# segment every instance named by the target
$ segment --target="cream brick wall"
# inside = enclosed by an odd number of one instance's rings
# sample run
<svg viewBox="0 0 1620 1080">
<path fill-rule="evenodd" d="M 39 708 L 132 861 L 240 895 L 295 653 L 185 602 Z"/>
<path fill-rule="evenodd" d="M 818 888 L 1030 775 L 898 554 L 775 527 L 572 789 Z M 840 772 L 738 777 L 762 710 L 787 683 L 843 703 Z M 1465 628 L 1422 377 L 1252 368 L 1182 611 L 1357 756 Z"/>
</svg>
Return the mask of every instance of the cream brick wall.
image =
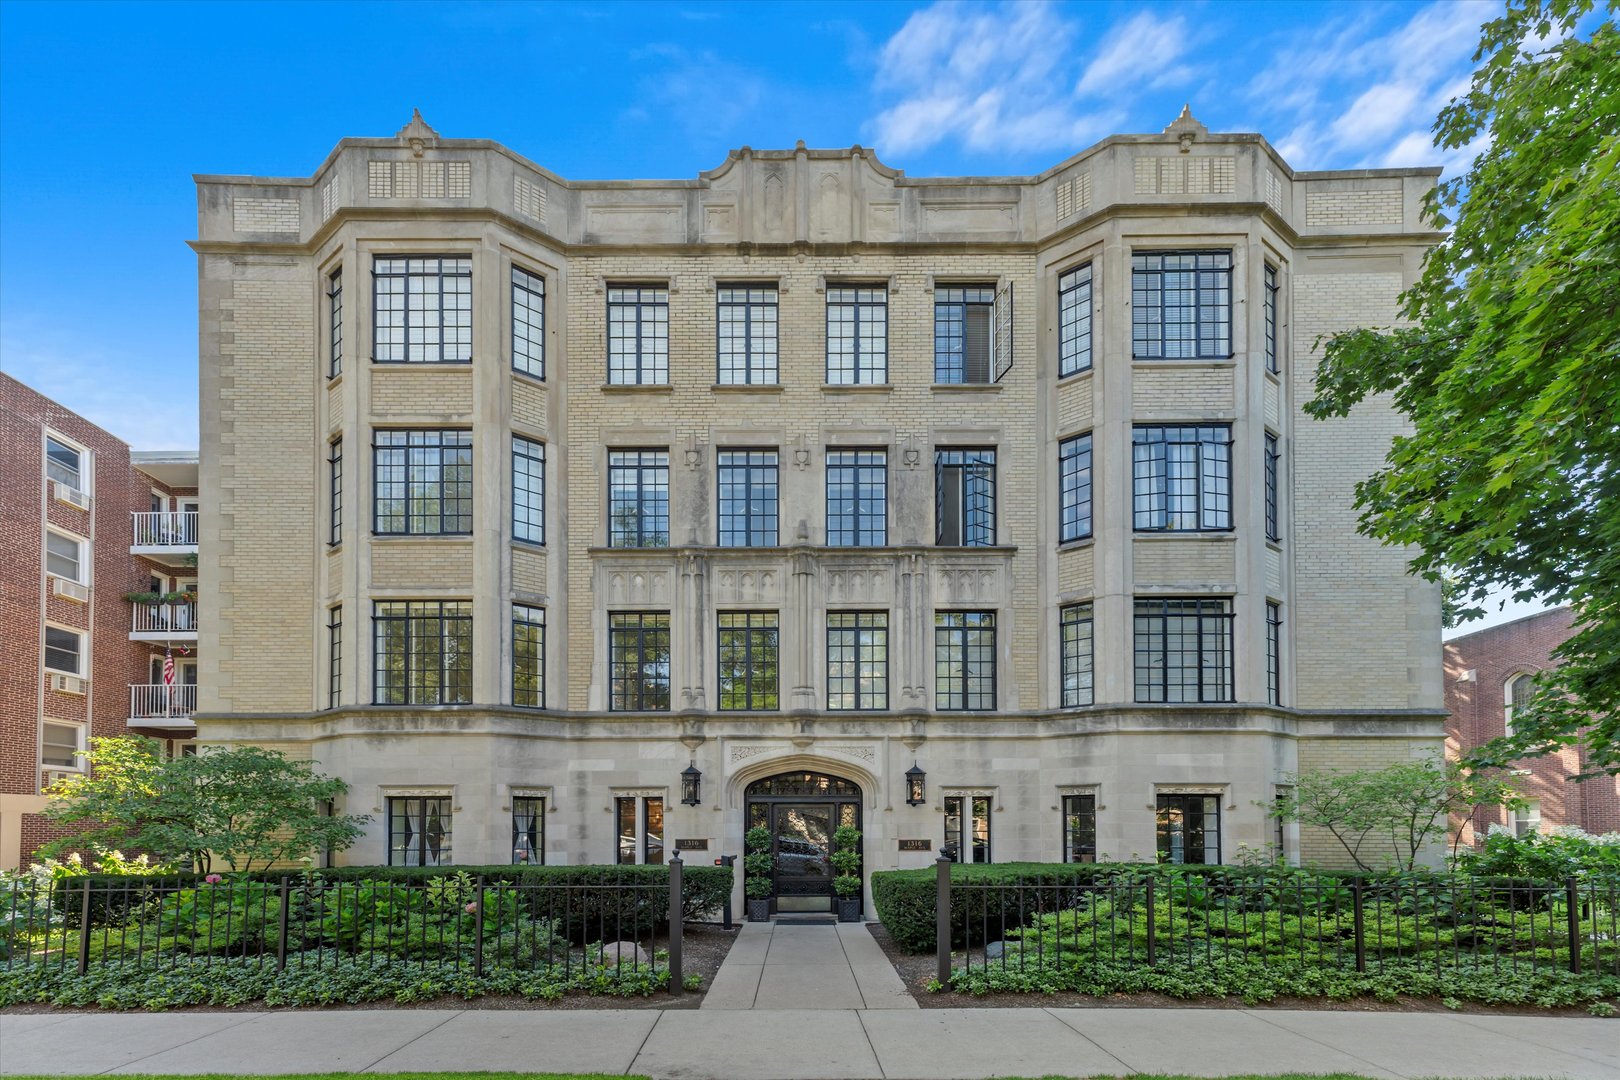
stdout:
<svg viewBox="0 0 1620 1080">
<path fill-rule="evenodd" d="M 1195 592 L 1217 587 L 1229 592 L 1236 580 L 1236 544 L 1225 540 L 1202 540 L 1138 537 L 1133 544 L 1134 581 L 1138 587 L 1178 587 Z"/>
<path fill-rule="evenodd" d="M 1234 371 L 1230 366 L 1177 365 L 1170 367 L 1142 364 L 1136 366 L 1131 379 L 1133 405 L 1137 419 L 1154 420 L 1166 418 L 1185 419 L 1230 412 L 1234 407 Z"/>
<path fill-rule="evenodd" d="M 371 365 L 371 394 L 372 410 L 380 419 L 393 416 L 408 417 L 427 415 L 442 416 L 448 423 L 473 413 L 473 372 L 468 368 L 459 366 L 441 367 L 422 365 Z M 480 350 L 481 355 L 490 355 L 491 350 Z"/>
<path fill-rule="evenodd" d="M 235 229 L 240 232 L 285 233 L 297 234 L 300 230 L 300 204 L 294 199 L 273 199 L 238 197 L 234 202 L 233 215 Z"/>
<path fill-rule="evenodd" d="M 1403 197 L 1399 187 L 1389 190 L 1310 192 L 1306 200 L 1306 224 L 1313 226 L 1356 225 L 1400 225 L 1403 218 Z"/>
<path fill-rule="evenodd" d="M 452 538 L 436 538 L 417 540 L 391 538 L 374 542 L 371 547 L 371 588 L 378 590 L 409 591 L 427 597 L 459 598 L 466 596 L 473 588 L 473 545 L 471 541 Z"/>
</svg>

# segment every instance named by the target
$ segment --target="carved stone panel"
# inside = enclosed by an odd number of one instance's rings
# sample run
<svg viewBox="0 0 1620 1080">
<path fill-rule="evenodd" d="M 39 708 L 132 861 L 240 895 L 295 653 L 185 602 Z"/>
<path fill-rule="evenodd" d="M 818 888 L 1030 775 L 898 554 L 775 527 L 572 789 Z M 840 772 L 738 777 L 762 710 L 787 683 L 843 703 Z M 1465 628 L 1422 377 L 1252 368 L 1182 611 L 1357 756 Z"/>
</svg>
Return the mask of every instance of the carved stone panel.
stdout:
<svg viewBox="0 0 1620 1080">
<path fill-rule="evenodd" d="M 891 567 L 863 564 L 847 565 L 827 565 L 823 567 L 822 579 L 825 598 L 829 606 L 860 604 L 889 605 L 894 603 L 894 573 Z"/>
<path fill-rule="evenodd" d="M 634 605 L 665 609 L 671 605 L 673 596 L 672 571 L 667 567 L 607 567 L 597 566 L 597 574 L 603 579 L 605 600 L 608 605 Z"/>
<path fill-rule="evenodd" d="M 1005 593 L 1002 583 L 1002 565 L 977 560 L 970 562 L 936 565 L 933 569 L 933 596 L 936 606 L 943 607 L 978 604 L 996 605 Z"/>
<path fill-rule="evenodd" d="M 786 581 L 788 576 L 780 565 L 735 567 L 723 566 L 714 571 L 711 576 L 714 604 L 722 606 L 730 605 L 771 604 L 783 605 L 787 602 Z"/>
</svg>

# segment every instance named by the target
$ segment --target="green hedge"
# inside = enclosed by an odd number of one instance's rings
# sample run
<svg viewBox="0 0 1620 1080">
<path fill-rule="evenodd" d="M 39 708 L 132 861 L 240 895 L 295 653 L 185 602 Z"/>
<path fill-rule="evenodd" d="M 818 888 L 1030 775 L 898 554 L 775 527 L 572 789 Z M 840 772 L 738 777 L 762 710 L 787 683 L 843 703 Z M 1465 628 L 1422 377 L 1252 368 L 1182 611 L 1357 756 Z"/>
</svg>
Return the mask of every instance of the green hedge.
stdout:
<svg viewBox="0 0 1620 1080">
<path fill-rule="evenodd" d="M 418 867 L 350 866 L 315 870 L 312 875 L 328 883 L 374 882 L 407 885 L 463 873 L 492 885 L 599 886 L 652 886 L 613 897 L 599 889 L 566 896 L 569 927 L 578 929 L 586 920 L 594 924 L 623 917 L 626 930 L 668 920 L 667 885 L 670 871 L 667 865 L 620 866 L 616 865 L 538 866 L 498 864 L 485 866 Z M 94 927 L 122 921 L 132 909 L 152 899 L 154 894 L 201 885 L 206 875 L 187 873 L 146 876 L 91 874 L 57 880 L 52 901 L 69 926 L 77 927 L 85 882 L 91 885 L 91 922 Z M 718 912 L 733 888 L 733 868 L 688 864 L 683 867 L 683 921 L 697 921 Z M 304 873 L 274 870 L 225 875 L 226 881 L 279 881 L 284 875 L 295 885 L 305 884 Z M 544 914 L 555 894 L 537 891 L 526 894 L 535 913 Z"/>
</svg>

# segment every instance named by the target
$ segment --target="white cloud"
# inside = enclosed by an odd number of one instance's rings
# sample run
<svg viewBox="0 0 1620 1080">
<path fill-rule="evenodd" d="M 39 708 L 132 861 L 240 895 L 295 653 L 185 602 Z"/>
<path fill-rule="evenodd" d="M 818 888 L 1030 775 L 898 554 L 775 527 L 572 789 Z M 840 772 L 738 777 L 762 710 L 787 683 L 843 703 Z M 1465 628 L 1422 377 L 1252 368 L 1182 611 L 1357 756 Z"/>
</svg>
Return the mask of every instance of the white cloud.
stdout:
<svg viewBox="0 0 1620 1080">
<path fill-rule="evenodd" d="M 1108 133 L 1123 120 L 1123 109 L 1115 100 L 1094 108 L 1082 107 L 1076 95 L 1065 90 L 1076 79 L 1071 70 L 1079 25 L 1048 4 L 1010 3 L 988 7 L 940 2 L 915 13 L 881 48 L 874 82 L 879 93 L 896 98 L 865 125 L 876 148 L 883 154 L 913 153 L 952 140 L 973 151 L 1074 150 Z"/>
<path fill-rule="evenodd" d="M 155 365 L 138 365 L 135 358 L 71 339 L 71 331 L 42 332 L 9 322 L 0 330 L 0 356 L 5 356 L 4 372 L 91 421 L 139 450 L 194 450 L 198 445 L 198 396 L 195 361 L 183 357 L 161 366 L 161 374 L 154 375 Z"/>
<path fill-rule="evenodd" d="M 1076 93 L 1084 97 L 1129 92 L 1133 85 L 1161 86 L 1185 78 L 1188 71 L 1176 65 L 1189 47 L 1186 23 L 1182 18 L 1159 19 L 1150 12 L 1144 11 L 1109 31 L 1076 85 Z"/>
<path fill-rule="evenodd" d="M 1309 169 L 1350 166 L 1443 164 L 1448 171 L 1473 158 L 1435 150 L 1427 132 L 1441 106 L 1467 88 L 1480 25 L 1499 10 L 1490 0 L 1439 0 L 1419 9 L 1395 28 L 1379 34 L 1374 28 L 1382 10 L 1369 5 L 1278 43 L 1271 50 L 1279 60 L 1250 81 L 1246 96 L 1269 111 L 1273 128 L 1287 133 L 1274 141 L 1280 153 L 1298 167 Z"/>
</svg>

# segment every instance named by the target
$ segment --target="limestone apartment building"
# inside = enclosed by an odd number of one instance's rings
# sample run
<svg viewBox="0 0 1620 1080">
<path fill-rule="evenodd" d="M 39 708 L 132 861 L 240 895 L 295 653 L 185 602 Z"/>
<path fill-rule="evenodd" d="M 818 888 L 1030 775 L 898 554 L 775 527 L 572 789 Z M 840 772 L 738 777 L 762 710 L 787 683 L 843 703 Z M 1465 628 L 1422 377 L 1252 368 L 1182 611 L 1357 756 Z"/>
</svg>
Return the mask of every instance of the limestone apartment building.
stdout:
<svg viewBox="0 0 1620 1080">
<path fill-rule="evenodd" d="M 491 141 L 442 138 L 417 115 L 395 138 L 343 140 L 309 179 L 199 176 L 203 538 L 201 736 L 307 754 L 353 785 L 344 810 L 373 816 L 349 863 L 646 862 L 737 853 L 750 823 L 774 830 L 779 909 L 827 905 L 826 833 L 843 821 L 861 827 L 866 870 L 958 860 L 1159 859 L 1213 862 L 1279 842 L 1297 859 L 1302 838 L 1269 822 L 1263 808 L 1292 769 L 1401 759 L 1442 745 L 1438 593 L 1404 573 L 1404 555 L 1355 536 L 1351 488 L 1380 462 L 1399 420 L 1380 404 L 1333 424 L 1305 420 L 1319 334 L 1389 320 L 1436 234 L 1419 216 L 1438 169 L 1297 173 L 1257 134 L 1211 134 L 1186 112 L 1161 134 L 1113 136 L 1035 177 L 910 179 L 865 149 L 738 151 L 696 180 L 571 182 Z"/>
</svg>

